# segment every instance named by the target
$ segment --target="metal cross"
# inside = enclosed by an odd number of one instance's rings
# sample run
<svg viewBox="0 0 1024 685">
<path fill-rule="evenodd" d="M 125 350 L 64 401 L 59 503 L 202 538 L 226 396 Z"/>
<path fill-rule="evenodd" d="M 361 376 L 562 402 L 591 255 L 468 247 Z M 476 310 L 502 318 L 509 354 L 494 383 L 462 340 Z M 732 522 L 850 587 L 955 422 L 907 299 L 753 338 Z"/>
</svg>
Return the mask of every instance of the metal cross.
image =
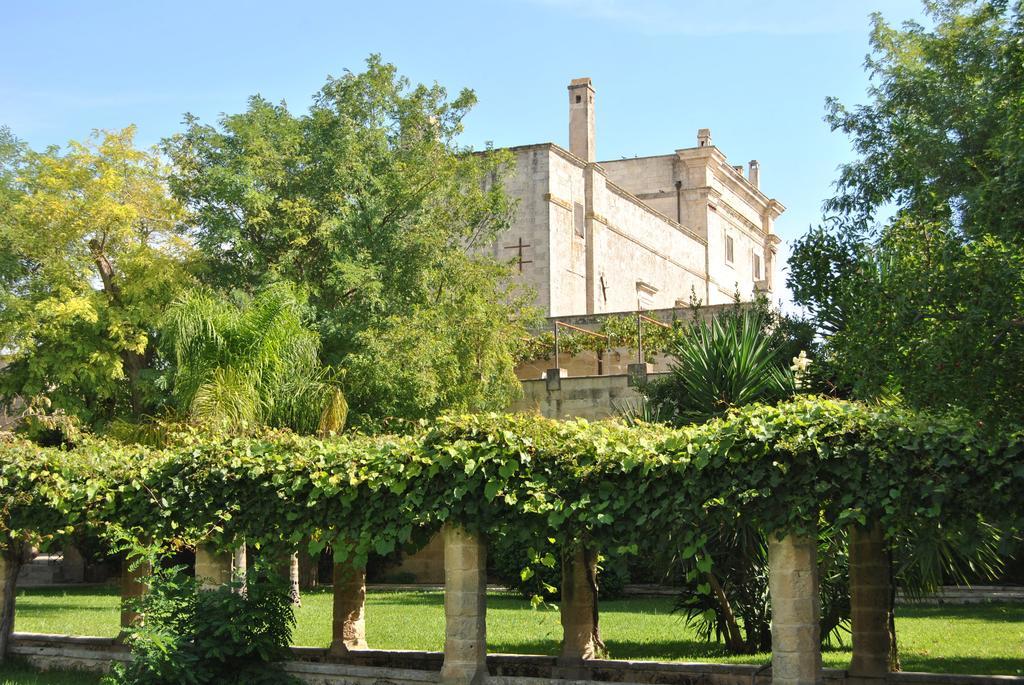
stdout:
<svg viewBox="0 0 1024 685">
<path fill-rule="evenodd" d="M 506 246 L 504 249 L 518 249 L 517 263 L 519 268 L 519 272 L 522 273 L 524 264 L 534 263 L 530 260 L 523 260 L 524 251 L 523 253 L 524 248 L 530 247 L 530 244 L 524 244 L 522 237 L 518 237 L 518 244 Z"/>
</svg>

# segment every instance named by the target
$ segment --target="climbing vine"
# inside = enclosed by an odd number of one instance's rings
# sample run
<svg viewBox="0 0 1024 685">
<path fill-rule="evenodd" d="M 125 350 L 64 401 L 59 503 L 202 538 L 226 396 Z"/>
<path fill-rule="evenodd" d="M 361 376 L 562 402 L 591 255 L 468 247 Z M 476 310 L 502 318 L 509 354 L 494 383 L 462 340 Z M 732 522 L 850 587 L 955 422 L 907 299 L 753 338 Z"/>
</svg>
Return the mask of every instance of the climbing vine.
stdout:
<svg viewBox="0 0 1024 685">
<path fill-rule="evenodd" d="M 96 440 L 73 449 L 43 448 L 20 440 L 0 443 L 0 530 L 7 540 L 50 540 L 76 528 L 116 526 L 173 546 L 205 544 L 229 548 L 239 540 L 261 547 L 294 549 L 306 544 L 314 554 L 330 544 L 338 558 L 363 563 L 369 555 L 420 544 L 449 520 L 484 533 L 521 539 L 524 549 L 542 539 L 566 547 L 581 541 L 607 551 L 634 552 L 672 536 L 687 556 L 700 556 L 707 530 L 740 518 L 767 534 L 834 529 L 878 519 L 890 535 L 929 526 L 968 526 L 980 516 L 1006 526 L 1020 526 L 1018 503 L 1024 495 L 1024 435 L 1018 431 L 994 435 L 965 417 L 927 414 L 818 398 L 802 398 L 776 406 L 752 406 L 699 426 L 674 429 L 651 425 L 628 427 L 615 422 L 553 421 L 535 416 L 489 414 L 443 418 L 412 436 L 355 436 L 321 440 L 278 431 L 245 437 L 191 432 L 176 435 L 163 450 Z"/>
<path fill-rule="evenodd" d="M 599 352 L 622 347 L 635 352 L 637 348 L 637 318 L 635 314 L 605 316 L 595 331 L 605 338 L 563 328 L 559 334 L 559 349 L 562 354 L 577 355 L 584 351 Z M 686 324 L 680 320 L 674 320 L 668 328 L 642 319 L 643 349 L 648 357 L 665 353 L 670 347 L 672 341 Z M 516 354 L 516 363 L 554 358 L 554 331 L 545 331 L 525 339 Z"/>
</svg>

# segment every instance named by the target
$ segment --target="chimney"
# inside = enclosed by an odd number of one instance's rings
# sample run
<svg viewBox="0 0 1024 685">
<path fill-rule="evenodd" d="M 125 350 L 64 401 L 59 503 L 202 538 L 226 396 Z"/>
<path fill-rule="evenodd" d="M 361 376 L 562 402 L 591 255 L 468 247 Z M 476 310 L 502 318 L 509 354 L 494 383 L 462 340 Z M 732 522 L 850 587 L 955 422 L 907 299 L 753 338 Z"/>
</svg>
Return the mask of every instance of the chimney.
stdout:
<svg viewBox="0 0 1024 685">
<path fill-rule="evenodd" d="M 596 161 L 595 142 L 594 92 L 590 78 L 579 78 L 571 81 L 569 87 L 570 121 L 569 130 L 570 152 L 584 161 L 589 162 Z"/>
<path fill-rule="evenodd" d="M 749 162 L 749 183 L 755 188 L 759 188 L 759 163 L 756 159 Z"/>
<path fill-rule="evenodd" d="M 697 138 L 698 142 L 698 147 L 708 147 L 712 146 L 711 132 L 709 128 L 702 128 L 698 130 Z"/>
</svg>

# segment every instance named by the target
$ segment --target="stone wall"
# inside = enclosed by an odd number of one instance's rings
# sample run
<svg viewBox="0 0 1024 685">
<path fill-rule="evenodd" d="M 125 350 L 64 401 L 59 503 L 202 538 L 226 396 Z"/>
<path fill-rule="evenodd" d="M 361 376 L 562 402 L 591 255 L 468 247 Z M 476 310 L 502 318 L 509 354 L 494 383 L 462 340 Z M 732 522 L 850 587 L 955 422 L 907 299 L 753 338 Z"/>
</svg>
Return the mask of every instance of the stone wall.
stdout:
<svg viewBox="0 0 1024 685">
<path fill-rule="evenodd" d="M 546 417 L 556 419 L 583 418 L 592 420 L 607 418 L 617 414 L 615 407 L 636 402 L 641 398 L 636 389 L 630 386 L 628 374 L 615 375 L 571 377 L 561 378 L 559 382 L 544 380 L 526 380 L 522 382 L 524 396 L 512 405 L 511 411 L 538 413 Z"/>
<path fill-rule="evenodd" d="M 587 661 L 572 681 L 561 678 L 556 657 L 520 655 L 491 654 L 486 657 L 490 685 L 538 685 L 542 683 L 561 682 L 567 685 L 585 685 L 601 683 L 641 683 L 653 685 L 771 685 L 771 671 L 761 665 L 641 662 L 605 660 Z M 343 656 L 332 657 L 326 648 L 292 648 L 296 660 L 286 664 L 286 671 L 309 685 L 378 684 L 413 685 L 439 682 L 443 654 L 434 652 L 352 650 Z M 128 660 L 128 650 L 113 639 L 15 633 L 11 653 L 42 669 L 75 669 L 99 672 L 108 670 L 111 662 Z M 973 676 L 902 672 L 888 674 L 884 682 L 894 685 L 1023 685 L 1024 678 L 1011 676 Z M 822 682 L 831 685 L 846 685 L 846 671 L 824 668 Z"/>
<path fill-rule="evenodd" d="M 515 159 L 515 171 L 505 180 L 505 187 L 509 195 L 517 199 L 518 204 L 512 225 L 490 248 L 490 254 L 497 260 L 507 262 L 519 257 L 518 245 L 520 240 L 527 246 L 522 249 L 522 258 L 524 262 L 521 280 L 536 292 L 536 306 L 546 312 L 551 309 L 550 258 L 549 224 L 552 214 L 549 198 L 544 197 L 550 181 L 550 145 L 543 144 L 512 148 Z"/>
<path fill-rule="evenodd" d="M 607 177 L 659 212 L 678 222 L 707 242 L 707 289 L 703 299 L 706 304 L 728 303 L 737 291 L 744 300 L 752 299 L 755 290 L 771 290 L 776 287 L 774 250 L 778 240 L 773 233 L 774 220 L 785 210 L 783 206 L 760 191 L 759 183 L 731 164 L 716 146 L 709 145 L 676 150 L 674 154 L 600 162 Z M 726 259 L 726 238 L 732 238 L 732 261 Z M 754 255 L 760 258 L 761 277 L 757 278 L 754 272 Z"/>
<path fill-rule="evenodd" d="M 673 307 L 678 301 L 689 302 L 692 294 L 703 300 L 706 295 L 705 246 L 699 237 L 639 200 L 625 189 L 609 181 L 601 172 L 595 175 L 593 206 L 595 245 L 595 277 L 600 283 L 595 293 L 595 312 L 616 312 L 635 311 L 639 305 L 644 309 Z"/>
</svg>

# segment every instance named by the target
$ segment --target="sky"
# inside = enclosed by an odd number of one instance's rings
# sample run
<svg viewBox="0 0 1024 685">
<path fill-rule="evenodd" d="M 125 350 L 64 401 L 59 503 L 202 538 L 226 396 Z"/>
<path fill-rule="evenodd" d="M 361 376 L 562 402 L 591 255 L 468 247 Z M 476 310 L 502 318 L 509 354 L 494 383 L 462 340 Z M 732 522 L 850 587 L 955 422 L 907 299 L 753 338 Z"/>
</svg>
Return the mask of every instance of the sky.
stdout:
<svg viewBox="0 0 1024 685">
<path fill-rule="evenodd" d="M 247 98 L 256 93 L 302 112 L 328 76 L 361 69 L 368 54 L 379 53 L 414 82 L 438 82 L 454 94 L 466 86 L 475 90 L 480 102 L 467 119 L 462 142 L 473 147 L 518 145 L 551 141 L 568 147 L 566 87 L 572 78 L 590 76 L 596 90 L 598 159 L 664 154 L 695 145 L 697 128 L 711 128 L 714 142 L 734 165 L 760 160 L 762 190 L 788 207 L 776 224 L 785 258 L 788 243 L 818 222 L 838 166 L 852 157 L 844 135 L 830 132 L 823 120 L 825 97 L 835 96 L 848 105 L 865 101 L 868 79 L 862 65 L 868 50 L 869 14 L 879 10 L 890 24 L 922 19 L 920 0 L 484 0 L 356 2 L 205 1 L 145 2 L 9 2 L 0 11 L 0 122 L 36 149 L 87 137 L 92 129 L 138 125 L 137 142 L 149 146 L 180 130 L 186 111 L 208 122 L 245 108 Z"/>
</svg>

